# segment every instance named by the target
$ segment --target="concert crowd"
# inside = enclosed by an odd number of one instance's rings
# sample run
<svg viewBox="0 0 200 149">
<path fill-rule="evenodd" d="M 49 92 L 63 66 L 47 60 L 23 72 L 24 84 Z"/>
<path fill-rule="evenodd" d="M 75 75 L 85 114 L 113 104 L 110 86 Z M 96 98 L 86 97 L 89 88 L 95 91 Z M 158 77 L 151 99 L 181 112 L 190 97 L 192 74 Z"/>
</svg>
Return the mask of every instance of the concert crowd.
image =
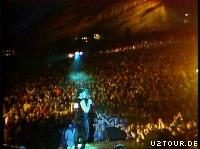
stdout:
<svg viewBox="0 0 200 149">
<path fill-rule="evenodd" d="M 5 88 L 3 105 L 4 135 L 4 144 L 13 144 L 17 146 L 27 146 L 30 148 L 58 148 L 62 138 L 62 132 L 73 118 L 73 110 L 72 106 L 74 96 L 78 88 L 83 87 L 87 88 L 91 92 L 91 97 L 94 101 L 90 119 L 94 128 L 92 141 L 102 141 L 107 139 L 104 133 L 107 127 L 116 127 L 124 131 L 127 135 L 127 139 L 133 139 L 139 143 L 144 143 L 147 136 L 152 130 L 166 131 L 174 136 L 181 137 L 188 141 L 197 140 L 198 136 L 198 104 L 197 100 L 198 72 L 196 72 L 198 65 L 196 47 L 194 45 L 194 40 L 186 38 L 178 37 L 171 46 L 152 48 L 137 49 L 112 53 L 98 54 L 82 58 L 82 70 L 78 73 L 73 71 L 73 64 L 74 60 L 66 60 L 49 64 L 42 72 L 38 72 L 34 77 L 24 76 L 24 79 L 19 81 L 8 88 Z"/>
</svg>

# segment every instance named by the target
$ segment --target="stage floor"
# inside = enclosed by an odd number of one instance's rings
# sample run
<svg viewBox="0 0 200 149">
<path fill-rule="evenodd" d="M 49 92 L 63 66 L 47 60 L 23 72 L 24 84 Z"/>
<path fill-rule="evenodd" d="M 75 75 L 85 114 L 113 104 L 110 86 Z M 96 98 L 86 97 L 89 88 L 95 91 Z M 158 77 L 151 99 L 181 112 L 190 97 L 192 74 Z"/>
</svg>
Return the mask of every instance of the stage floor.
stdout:
<svg viewBox="0 0 200 149">
<path fill-rule="evenodd" d="M 128 149 L 150 149 L 151 147 L 146 146 L 142 143 L 136 143 L 135 140 L 124 140 L 122 141 L 101 141 L 90 143 L 86 145 L 85 149 L 113 149 L 114 147 L 114 146 L 122 144 L 123 145 Z M 59 148 L 57 149 L 61 149 L 63 148 Z"/>
<path fill-rule="evenodd" d="M 146 146 L 142 143 L 136 143 L 135 140 L 121 140 L 119 141 L 96 141 L 92 143 L 87 144 L 85 148 L 86 149 L 113 149 L 115 145 L 120 145 L 120 144 L 125 146 L 128 149 L 149 149 L 153 147 Z M 12 146 L 4 144 L 3 147 L 3 149 L 19 149 L 19 147 Z M 59 147 L 56 149 L 63 149 L 65 148 Z M 67 147 L 69 148 L 67 149 L 73 149 L 71 148 Z"/>
</svg>

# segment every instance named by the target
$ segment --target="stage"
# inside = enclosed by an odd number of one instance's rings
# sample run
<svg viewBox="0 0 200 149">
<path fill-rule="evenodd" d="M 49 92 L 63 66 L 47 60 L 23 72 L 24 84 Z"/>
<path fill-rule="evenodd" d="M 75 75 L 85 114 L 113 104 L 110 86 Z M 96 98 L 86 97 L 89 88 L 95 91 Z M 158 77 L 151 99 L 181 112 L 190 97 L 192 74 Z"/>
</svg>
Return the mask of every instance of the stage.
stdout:
<svg viewBox="0 0 200 149">
<path fill-rule="evenodd" d="M 119 141 L 99 141 L 87 144 L 85 148 L 86 149 L 112 149 L 117 145 L 121 145 L 126 147 L 126 149 L 140 149 L 138 148 L 145 149 L 149 149 L 152 147 L 146 146 L 142 143 L 136 143 L 135 140 L 121 140 Z M 64 149 L 61 147 L 57 148 L 60 149 Z M 72 148 L 67 148 L 70 149 Z"/>
<path fill-rule="evenodd" d="M 87 144 L 85 148 L 86 149 L 113 149 L 114 147 L 114 146 L 118 145 L 122 145 L 126 147 L 128 149 L 140 149 L 138 148 L 145 149 L 150 149 L 151 147 L 146 146 L 142 143 L 136 143 L 135 140 L 122 140 L 118 141 L 96 141 L 92 143 Z M 4 144 L 3 147 L 3 149 L 20 149 L 20 147 L 17 147 L 9 145 Z M 67 148 L 59 147 L 56 149 L 65 149 Z M 72 149 L 68 147 L 67 149 Z M 26 149 L 26 147 L 24 148 Z"/>
<path fill-rule="evenodd" d="M 86 145 L 85 149 L 151 149 L 154 147 L 144 145 L 144 143 L 136 143 L 135 140 L 121 140 L 119 141 L 101 141 L 90 143 Z M 3 149 L 30 149 L 27 147 L 17 147 L 9 145 L 3 144 Z M 60 147 L 58 146 L 57 148 L 51 147 L 49 148 L 52 149 L 74 149 L 72 148 L 68 148 L 70 147 L 66 148 Z M 189 147 L 189 149 L 198 149 L 198 147 Z M 118 145 L 122 145 L 123 147 L 114 148 Z M 181 149 L 185 147 L 175 147 L 175 149 L 179 149 L 179 148 Z M 40 147 L 36 149 L 46 149 L 42 147 L 40 148 Z M 173 149 L 173 148 L 174 147 L 170 148 Z M 163 148 L 165 147 L 160 147 Z M 168 149 L 171 147 L 167 148 Z"/>
</svg>

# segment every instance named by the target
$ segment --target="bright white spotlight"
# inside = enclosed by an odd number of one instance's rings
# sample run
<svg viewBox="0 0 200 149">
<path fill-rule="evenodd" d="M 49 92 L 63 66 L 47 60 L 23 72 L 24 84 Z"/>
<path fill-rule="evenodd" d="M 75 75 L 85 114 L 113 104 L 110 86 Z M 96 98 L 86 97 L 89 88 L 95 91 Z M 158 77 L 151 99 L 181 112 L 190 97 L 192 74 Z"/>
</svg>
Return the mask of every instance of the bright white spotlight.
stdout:
<svg viewBox="0 0 200 149">
<path fill-rule="evenodd" d="M 75 56 L 79 55 L 79 52 L 75 52 Z"/>
<path fill-rule="evenodd" d="M 79 52 L 80 55 L 83 55 L 83 52 Z"/>
</svg>

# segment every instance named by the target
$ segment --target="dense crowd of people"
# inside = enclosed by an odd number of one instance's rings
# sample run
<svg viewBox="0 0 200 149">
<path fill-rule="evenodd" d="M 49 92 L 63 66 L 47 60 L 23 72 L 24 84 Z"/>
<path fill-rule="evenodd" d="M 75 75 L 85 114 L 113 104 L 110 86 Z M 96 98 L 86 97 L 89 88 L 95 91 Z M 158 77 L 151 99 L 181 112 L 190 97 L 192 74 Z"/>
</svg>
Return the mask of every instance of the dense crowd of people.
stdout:
<svg viewBox="0 0 200 149">
<path fill-rule="evenodd" d="M 117 127 L 124 130 L 127 134 L 128 139 L 134 139 L 138 142 L 142 142 L 150 131 L 159 129 L 160 130 L 166 129 L 174 135 L 181 134 L 188 140 L 196 140 L 198 136 L 198 125 L 197 120 L 198 110 L 197 98 L 198 74 L 196 70 L 198 66 L 197 57 L 197 47 L 196 40 L 187 39 L 192 42 L 184 42 L 187 40 L 179 38 L 175 40 L 173 45 L 156 48 L 146 48 L 137 50 L 104 54 L 82 57 L 82 69 L 78 72 L 74 72 L 74 60 L 66 60 L 50 64 L 42 72 L 38 72 L 35 77 L 22 80 L 21 83 L 15 84 L 10 88 L 5 90 L 5 96 L 3 104 L 4 134 L 4 143 L 10 143 L 9 138 L 14 138 L 14 144 L 18 146 L 23 145 L 35 148 L 38 146 L 45 148 L 57 148 L 61 140 L 61 135 L 62 129 L 67 127 L 73 116 L 73 99 L 78 88 L 83 87 L 88 88 L 94 101 L 94 105 L 91 112 L 94 114 L 95 140 L 104 140 L 103 133 L 105 127 Z M 116 118 L 118 119 L 105 124 L 105 118 L 104 123 L 98 124 L 98 119 L 102 120 L 102 113 L 111 119 Z M 190 134 L 189 138 L 186 133 Z"/>
</svg>

